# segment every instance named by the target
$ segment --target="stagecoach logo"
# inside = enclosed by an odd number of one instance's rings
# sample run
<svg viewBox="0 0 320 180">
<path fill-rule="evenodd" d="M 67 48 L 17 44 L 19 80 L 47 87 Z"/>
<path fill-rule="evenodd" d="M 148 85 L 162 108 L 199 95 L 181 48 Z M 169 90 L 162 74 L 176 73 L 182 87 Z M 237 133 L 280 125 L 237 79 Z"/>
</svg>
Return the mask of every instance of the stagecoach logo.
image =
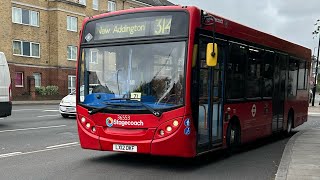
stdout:
<svg viewBox="0 0 320 180">
<path fill-rule="evenodd" d="M 257 111 L 256 106 L 254 103 L 251 110 L 252 116 L 253 117 L 255 117 L 256 113 L 256 109 Z"/>
<path fill-rule="evenodd" d="M 114 122 L 112 118 L 110 117 L 109 116 L 106 120 L 106 124 L 108 127 L 112 127 L 113 126 L 113 122 Z"/>
<path fill-rule="evenodd" d="M 106 124 L 108 127 L 112 127 L 113 125 L 126 126 L 143 126 L 144 124 L 144 122 L 142 120 L 138 121 L 130 121 L 124 120 L 114 119 L 110 117 L 109 116 L 106 120 Z"/>
</svg>

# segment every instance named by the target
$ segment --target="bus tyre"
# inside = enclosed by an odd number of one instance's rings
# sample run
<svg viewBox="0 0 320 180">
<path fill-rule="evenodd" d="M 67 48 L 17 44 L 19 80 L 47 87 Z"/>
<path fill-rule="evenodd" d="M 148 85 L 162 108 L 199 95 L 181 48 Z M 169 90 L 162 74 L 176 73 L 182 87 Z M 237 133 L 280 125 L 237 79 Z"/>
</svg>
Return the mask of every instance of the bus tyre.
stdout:
<svg viewBox="0 0 320 180">
<path fill-rule="evenodd" d="M 241 142 L 240 133 L 240 129 L 238 125 L 234 122 L 231 122 L 228 127 L 227 132 L 227 140 L 226 138 L 227 143 L 228 153 L 230 153 L 230 154 L 236 151 L 239 146 Z"/>
<path fill-rule="evenodd" d="M 64 118 L 68 118 L 69 116 L 70 115 L 62 114 L 60 115 Z"/>
<path fill-rule="evenodd" d="M 292 130 L 292 127 L 293 123 L 292 125 L 293 120 L 293 116 L 291 112 L 288 116 L 287 126 L 286 135 L 290 135 L 290 134 Z"/>
</svg>

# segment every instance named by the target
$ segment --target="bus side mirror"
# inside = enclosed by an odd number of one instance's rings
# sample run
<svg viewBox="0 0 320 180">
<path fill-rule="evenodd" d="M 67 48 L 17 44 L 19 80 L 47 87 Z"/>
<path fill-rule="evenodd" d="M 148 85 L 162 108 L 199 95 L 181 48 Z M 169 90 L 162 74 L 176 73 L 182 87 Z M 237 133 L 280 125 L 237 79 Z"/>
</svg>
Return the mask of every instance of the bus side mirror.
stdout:
<svg viewBox="0 0 320 180">
<path fill-rule="evenodd" d="M 206 56 L 206 60 L 207 66 L 212 67 L 216 66 L 217 62 L 218 54 L 218 47 L 216 43 L 212 44 L 214 43 L 208 43 L 207 46 Z"/>
</svg>

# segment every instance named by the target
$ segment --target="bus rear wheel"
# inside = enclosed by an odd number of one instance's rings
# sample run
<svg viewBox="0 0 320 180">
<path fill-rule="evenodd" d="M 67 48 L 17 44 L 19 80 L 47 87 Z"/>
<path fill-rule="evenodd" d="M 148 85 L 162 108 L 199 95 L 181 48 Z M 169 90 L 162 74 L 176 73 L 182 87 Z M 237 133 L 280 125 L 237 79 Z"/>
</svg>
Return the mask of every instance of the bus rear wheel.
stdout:
<svg viewBox="0 0 320 180">
<path fill-rule="evenodd" d="M 233 153 L 240 145 L 241 143 L 241 139 L 240 135 L 241 135 L 240 131 L 240 127 L 234 121 L 230 123 L 227 130 L 227 145 L 228 151 L 229 153 Z"/>
<path fill-rule="evenodd" d="M 288 117 L 287 126 L 286 134 L 289 135 L 291 134 L 292 130 L 293 117 L 292 113 L 289 113 Z"/>
</svg>

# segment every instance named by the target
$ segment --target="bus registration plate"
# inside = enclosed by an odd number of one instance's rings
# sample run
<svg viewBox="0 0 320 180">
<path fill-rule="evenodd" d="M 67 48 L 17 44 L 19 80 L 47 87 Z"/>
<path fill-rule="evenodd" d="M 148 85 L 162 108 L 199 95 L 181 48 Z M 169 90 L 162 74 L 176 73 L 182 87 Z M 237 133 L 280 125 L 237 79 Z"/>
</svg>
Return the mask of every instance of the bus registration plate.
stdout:
<svg viewBox="0 0 320 180">
<path fill-rule="evenodd" d="M 129 145 L 117 144 L 113 144 L 113 150 L 115 151 L 130 152 L 137 152 L 137 146 L 133 145 Z"/>
</svg>

